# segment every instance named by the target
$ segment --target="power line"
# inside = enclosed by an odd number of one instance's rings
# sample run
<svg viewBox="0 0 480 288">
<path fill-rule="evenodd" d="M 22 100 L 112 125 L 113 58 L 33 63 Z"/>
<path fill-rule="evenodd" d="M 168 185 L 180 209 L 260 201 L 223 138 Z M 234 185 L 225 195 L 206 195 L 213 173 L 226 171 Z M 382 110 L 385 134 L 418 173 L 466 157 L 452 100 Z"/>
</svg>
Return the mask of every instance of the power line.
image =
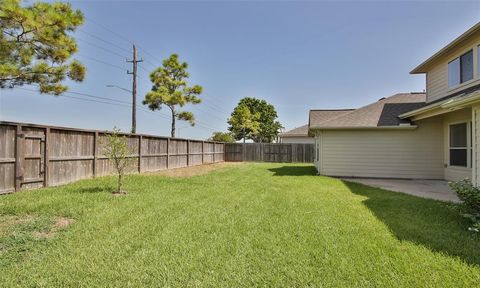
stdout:
<svg viewBox="0 0 480 288">
<path fill-rule="evenodd" d="M 91 19 L 87 21 L 89 21 L 98 26 L 111 33 L 126 42 L 130 44 L 134 42 L 122 35 L 107 27 Z M 120 46 L 112 42 L 105 40 L 101 37 L 95 35 L 91 33 L 82 30 L 80 31 L 96 39 L 119 49 L 123 51 L 128 51 Z M 215 111 L 229 115 L 229 112 L 226 111 L 212 101 L 204 99 L 211 104 L 204 106 L 207 108 L 209 108 L 213 111 Z M 124 58 L 124 56 L 120 54 L 105 48 L 89 42 L 82 39 L 78 39 L 81 41 L 98 48 L 106 51 L 113 54 Z M 118 69 L 124 70 L 123 68 L 114 64 L 109 63 L 102 60 L 92 58 L 83 56 L 86 58 L 109 66 L 114 67 Z M 154 55 L 138 45 L 137 45 L 139 50 L 141 50 L 146 54 L 156 59 L 161 62 L 161 60 Z M 208 113 L 205 110 L 197 109 L 204 112 L 208 115 L 212 115 L 213 117 L 223 121 L 226 119 L 222 119 L 214 114 Z M 157 68 L 157 65 L 145 58 L 145 62 L 155 68 Z M 137 76 L 138 78 L 151 84 L 150 81 L 138 75 Z M 147 73 L 151 73 L 148 70 L 141 66 L 137 66 L 139 68 Z"/>
<path fill-rule="evenodd" d="M 78 31 L 79 31 L 102 42 L 103 42 L 117 48 L 117 49 L 122 50 L 122 51 L 127 53 L 131 53 L 131 51 L 112 42 L 106 40 L 101 37 L 95 35 L 82 29 L 78 29 Z"/>
<path fill-rule="evenodd" d="M 88 20 L 109 32 L 120 38 L 126 42 L 132 43 L 132 41 L 123 36 L 118 33 L 95 21 L 90 19 Z M 82 30 L 80 31 L 91 36 L 96 39 L 103 42 L 128 52 L 131 52 L 112 42 L 105 40 L 98 36 L 86 31 Z M 224 113 L 227 115 L 231 114 L 221 108 L 221 107 L 206 99 L 205 100 L 211 104 L 205 106 L 212 106 L 212 110 L 216 110 L 218 112 Z M 78 39 L 90 45 L 93 45 L 116 55 L 122 57 L 124 57 L 119 54 L 105 48 L 86 41 L 82 39 Z M 122 69 L 121 67 L 98 59 L 94 59 L 90 57 L 90 60 L 105 64 L 106 65 Z M 137 45 L 139 50 L 141 50 L 145 53 L 157 59 L 162 62 L 152 54 L 144 49 Z M 142 59 L 147 63 L 151 65 L 152 67 L 157 68 L 157 65 L 151 62 L 146 59 Z M 150 75 L 151 71 L 149 71 L 145 68 L 141 66 L 137 67 Z M 140 79 L 150 82 L 149 80 L 142 78 L 144 77 L 136 76 Z M 87 58 L 86 56 L 83 57 Z"/>
<path fill-rule="evenodd" d="M 92 19 L 88 18 L 87 21 L 91 22 L 96 25 L 107 31 L 111 33 L 117 37 L 130 44 L 130 45 L 133 44 L 134 41 L 132 41 L 119 33 L 109 28 L 104 25 L 97 22 Z M 163 61 L 139 45 L 137 45 L 138 49 L 143 51 L 146 54 L 150 56 L 161 63 Z M 158 65 L 153 63 L 149 61 L 145 61 L 148 62 L 154 67 L 157 67 Z"/>
<path fill-rule="evenodd" d="M 145 68 L 141 66 L 139 66 L 139 68 L 149 74 L 150 74 L 151 71 L 149 71 Z"/>
<path fill-rule="evenodd" d="M 92 19 L 88 18 L 88 19 L 85 17 L 87 20 L 87 21 L 91 22 L 96 25 L 111 33 L 119 38 L 123 40 L 131 45 L 133 44 L 133 41 L 132 41 L 128 39 L 122 35 L 110 29 L 102 24 L 101 24 L 97 22 Z"/>
<path fill-rule="evenodd" d="M 100 49 L 112 54 L 120 57 L 124 59 L 128 58 L 124 55 L 120 54 L 116 52 L 106 48 L 90 42 L 85 40 L 81 38 L 76 37 L 76 39 L 81 41 L 96 48 Z"/>
<path fill-rule="evenodd" d="M 87 99 L 79 97 L 71 96 L 62 94 L 60 97 L 62 97 L 84 101 L 99 103 L 103 104 L 132 108 L 132 103 L 125 101 L 112 98 L 98 96 L 86 93 L 73 91 L 66 91 L 63 93 L 77 95 L 88 97 L 94 99 Z M 162 113 L 159 110 L 157 113 L 139 106 L 139 110 L 170 121 L 171 119 L 170 115 Z M 208 126 L 199 121 L 196 121 L 198 126 L 202 128 L 206 129 L 210 131 L 216 131 L 218 130 Z M 18 89 L 33 92 L 38 92 L 37 90 L 20 87 L 15 88 Z"/>
<path fill-rule="evenodd" d="M 101 63 L 108 66 L 116 68 L 120 70 L 125 71 L 126 69 L 120 66 L 98 59 L 88 56 L 81 54 L 76 54 L 79 56 L 86 59 L 100 63 Z"/>
</svg>

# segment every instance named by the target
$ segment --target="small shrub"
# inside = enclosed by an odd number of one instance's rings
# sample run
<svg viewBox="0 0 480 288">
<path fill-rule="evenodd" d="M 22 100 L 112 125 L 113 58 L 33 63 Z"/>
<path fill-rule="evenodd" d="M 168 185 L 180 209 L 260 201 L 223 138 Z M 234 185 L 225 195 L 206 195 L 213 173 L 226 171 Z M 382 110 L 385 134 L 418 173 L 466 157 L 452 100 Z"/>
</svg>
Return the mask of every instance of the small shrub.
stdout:
<svg viewBox="0 0 480 288">
<path fill-rule="evenodd" d="M 460 210 L 463 216 L 471 220 L 473 224 L 469 229 L 476 232 L 480 232 L 480 188 L 473 186 L 469 179 L 459 181 L 455 182 L 450 182 L 449 184 L 452 189 L 458 196 L 463 202 L 460 206 Z"/>
<path fill-rule="evenodd" d="M 112 131 L 106 135 L 106 139 L 102 142 L 103 146 L 103 154 L 111 160 L 112 162 L 117 174 L 118 179 L 117 184 L 117 188 L 114 194 L 126 194 L 126 192 L 122 190 L 123 182 L 125 171 L 129 164 L 131 160 L 128 158 L 130 154 L 128 147 L 127 138 L 119 134 L 120 130 L 114 127 Z"/>
</svg>

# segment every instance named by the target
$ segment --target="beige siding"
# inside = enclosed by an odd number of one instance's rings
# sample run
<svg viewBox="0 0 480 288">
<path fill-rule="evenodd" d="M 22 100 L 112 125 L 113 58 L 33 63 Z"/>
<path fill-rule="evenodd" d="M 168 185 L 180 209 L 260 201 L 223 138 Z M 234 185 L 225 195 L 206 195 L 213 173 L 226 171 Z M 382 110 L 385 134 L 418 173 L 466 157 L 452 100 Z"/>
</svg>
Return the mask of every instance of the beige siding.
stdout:
<svg viewBox="0 0 480 288">
<path fill-rule="evenodd" d="M 473 146 L 472 169 L 473 167 L 472 180 L 474 185 L 480 185 L 480 106 L 472 107 L 472 125 L 473 123 L 472 132 Z"/>
<path fill-rule="evenodd" d="M 367 177 L 394 178 L 442 179 L 444 175 L 443 162 L 443 155 L 442 122 L 440 118 L 418 121 L 419 128 L 412 130 L 352 130 L 348 131 L 336 130 L 331 131 L 327 130 L 322 131 L 320 138 L 320 160 L 317 166 L 321 174 L 332 176 Z"/>
<path fill-rule="evenodd" d="M 306 144 L 313 144 L 314 142 L 314 138 L 312 137 L 304 137 L 300 136 L 298 137 L 282 137 L 281 139 L 281 143 L 289 143 Z"/>
<path fill-rule="evenodd" d="M 478 72 L 477 46 L 480 45 L 480 32 L 479 32 L 472 36 L 464 43 L 441 57 L 430 66 L 427 71 L 427 103 L 444 97 L 469 87 L 480 84 L 480 78 Z M 474 79 L 456 87 L 450 88 L 448 86 L 448 63 L 457 57 L 468 51 L 473 48 L 474 66 Z"/>
</svg>

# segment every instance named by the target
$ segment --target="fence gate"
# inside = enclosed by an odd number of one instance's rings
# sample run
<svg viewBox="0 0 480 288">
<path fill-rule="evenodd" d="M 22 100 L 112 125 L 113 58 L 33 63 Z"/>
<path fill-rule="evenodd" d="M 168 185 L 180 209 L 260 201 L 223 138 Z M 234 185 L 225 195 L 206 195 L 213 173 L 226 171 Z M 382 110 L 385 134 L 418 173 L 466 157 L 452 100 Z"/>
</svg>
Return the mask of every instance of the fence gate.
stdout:
<svg viewBox="0 0 480 288">
<path fill-rule="evenodd" d="M 17 158 L 17 164 L 15 177 L 17 190 L 27 188 L 35 188 L 44 187 L 46 182 L 46 171 L 47 167 L 45 159 L 46 135 L 46 130 L 42 128 L 17 126 L 16 140 Z"/>
</svg>

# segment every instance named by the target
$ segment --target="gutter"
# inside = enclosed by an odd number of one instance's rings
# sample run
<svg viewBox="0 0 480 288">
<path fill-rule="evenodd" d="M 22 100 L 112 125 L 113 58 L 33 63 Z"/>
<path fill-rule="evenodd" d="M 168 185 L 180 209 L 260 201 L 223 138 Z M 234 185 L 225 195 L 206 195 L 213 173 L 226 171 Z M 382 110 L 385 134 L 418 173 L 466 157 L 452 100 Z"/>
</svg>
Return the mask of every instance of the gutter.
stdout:
<svg viewBox="0 0 480 288">
<path fill-rule="evenodd" d="M 480 92 L 478 91 L 471 94 L 473 95 L 467 97 L 463 96 L 452 98 L 433 104 L 429 106 L 424 107 L 402 114 L 397 117 L 403 119 L 407 118 L 439 108 L 447 109 L 458 108 L 464 108 L 462 107 L 457 107 L 460 105 L 467 105 L 472 104 L 475 102 L 480 101 Z"/>
<path fill-rule="evenodd" d="M 308 134 L 292 134 L 284 135 L 280 134 L 277 136 L 285 138 L 292 137 L 309 137 Z"/>
<path fill-rule="evenodd" d="M 343 127 L 335 126 L 315 126 L 308 128 L 311 130 L 413 130 L 417 128 L 419 126 L 415 125 L 407 125 L 403 124 L 405 125 L 391 126 L 341 126 Z"/>
</svg>

